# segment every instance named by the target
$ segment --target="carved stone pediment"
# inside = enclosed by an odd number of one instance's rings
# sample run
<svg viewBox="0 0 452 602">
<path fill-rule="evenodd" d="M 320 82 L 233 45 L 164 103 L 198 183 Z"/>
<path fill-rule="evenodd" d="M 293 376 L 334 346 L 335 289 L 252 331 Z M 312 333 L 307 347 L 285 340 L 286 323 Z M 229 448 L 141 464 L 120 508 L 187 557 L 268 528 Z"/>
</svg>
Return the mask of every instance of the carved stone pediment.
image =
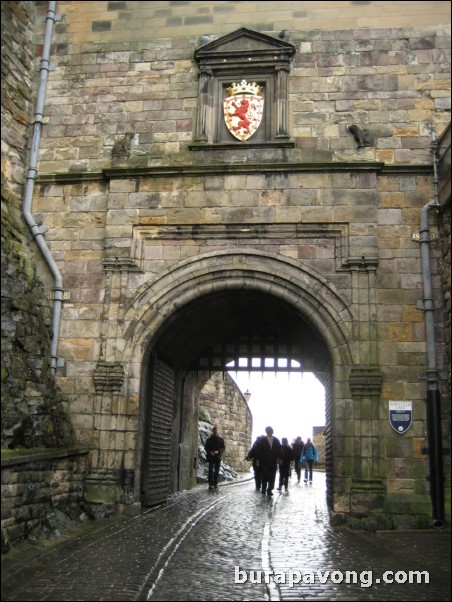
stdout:
<svg viewBox="0 0 452 602">
<path fill-rule="evenodd" d="M 195 58 L 201 66 L 214 66 L 218 69 L 225 70 L 235 66 L 253 63 L 253 69 L 257 63 L 268 64 L 286 62 L 288 65 L 295 52 L 295 46 L 283 40 L 245 28 L 240 28 L 234 32 L 202 46 L 195 51 Z"/>
<path fill-rule="evenodd" d="M 255 147 L 273 145 L 294 146 L 288 134 L 288 78 L 295 47 L 287 41 L 244 28 L 242 28 L 216 40 L 203 45 L 195 51 L 195 58 L 199 66 L 199 80 L 198 111 L 194 144 L 189 147 L 194 151 L 210 146 L 217 148 L 234 148 L 250 146 Z M 243 81 L 258 85 L 262 95 L 262 112 L 261 122 L 255 134 L 236 139 L 232 135 L 225 124 L 224 111 L 224 102 L 232 85 Z M 238 111 L 250 105 L 244 103 L 239 106 L 234 105 Z M 247 116 L 247 122 L 254 117 Z"/>
</svg>

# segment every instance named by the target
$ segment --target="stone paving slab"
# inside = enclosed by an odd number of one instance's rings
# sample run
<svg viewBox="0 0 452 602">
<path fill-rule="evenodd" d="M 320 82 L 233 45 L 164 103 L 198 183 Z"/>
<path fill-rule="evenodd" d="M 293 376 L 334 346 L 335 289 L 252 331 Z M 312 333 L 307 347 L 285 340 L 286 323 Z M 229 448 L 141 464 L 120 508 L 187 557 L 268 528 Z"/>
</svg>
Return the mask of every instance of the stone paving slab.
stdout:
<svg viewBox="0 0 452 602">
<path fill-rule="evenodd" d="M 313 486 L 291 484 L 289 492 L 267 497 L 255 491 L 253 480 L 222 486 L 215 492 L 209 492 L 204 486 L 172 496 L 166 505 L 145 511 L 135 518 L 120 517 L 92 523 L 81 532 L 60 541 L 37 545 L 23 544 L 2 557 L 2 600 L 304 600 L 450 600 L 450 531 L 366 533 L 330 527 L 326 505 L 324 475 L 316 472 Z M 383 583 L 383 575 L 387 570 L 400 581 L 411 571 L 429 571 L 429 584 Z M 356 583 L 346 583 L 347 571 L 356 572 Z"/>
</svg>

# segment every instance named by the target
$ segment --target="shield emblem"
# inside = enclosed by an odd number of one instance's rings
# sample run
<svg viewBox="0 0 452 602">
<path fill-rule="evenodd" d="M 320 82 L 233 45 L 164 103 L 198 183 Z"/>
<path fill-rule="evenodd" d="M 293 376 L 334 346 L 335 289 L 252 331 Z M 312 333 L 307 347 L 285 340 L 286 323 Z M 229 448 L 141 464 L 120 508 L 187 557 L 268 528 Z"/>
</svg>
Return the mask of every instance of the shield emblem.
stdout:
<svg viewBox="0 0 452 602">
<path fill-rule="evenodd" d="M 411 427 L 412 421 L 412 402 L 397 402 L 389 401 L 389 415 L 390 423 L 392 427 L 396 432 L 400 434 L 404 434 Z"/>
<path fill-rule="evenodd" d="M 246 141 L 256 132 L 260 125 L 263 117 L 264 98 L 259 96 L 260 88 L 256 83 L 249 84 L 244 80 L 239 84 L 234 83 L 227 90 L 229 96 L 224 101 L 224 117 L 227 128 L 232 135 L 239 140 Z"/>
</svg>

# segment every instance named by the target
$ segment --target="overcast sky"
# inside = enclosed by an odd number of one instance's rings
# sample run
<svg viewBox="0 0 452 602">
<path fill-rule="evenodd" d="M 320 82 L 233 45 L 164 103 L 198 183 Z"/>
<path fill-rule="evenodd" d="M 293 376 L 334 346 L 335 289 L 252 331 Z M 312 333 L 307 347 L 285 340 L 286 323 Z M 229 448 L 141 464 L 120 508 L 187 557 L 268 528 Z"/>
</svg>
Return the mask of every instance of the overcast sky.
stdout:
<svg viewBox="0 0 452 602">
<path fill-rule="evenodd" d="M 325 394 L 323 386 L 312 373 L 273 373 L 245 372 L 240 371 L 229 373 L 244 394 L 248 389 L 252 396 L 248 404 L 253 417 L 253 442 L 258 435 L 265 434 L 265 426 L 273 426 L 274 434 L 277 438 L 287 437 L 290 444 L 296 436 L 300 435 L 305 441 L 307 437 L 312 437 L 312 426 L 325 426 Z"/>
</svg>

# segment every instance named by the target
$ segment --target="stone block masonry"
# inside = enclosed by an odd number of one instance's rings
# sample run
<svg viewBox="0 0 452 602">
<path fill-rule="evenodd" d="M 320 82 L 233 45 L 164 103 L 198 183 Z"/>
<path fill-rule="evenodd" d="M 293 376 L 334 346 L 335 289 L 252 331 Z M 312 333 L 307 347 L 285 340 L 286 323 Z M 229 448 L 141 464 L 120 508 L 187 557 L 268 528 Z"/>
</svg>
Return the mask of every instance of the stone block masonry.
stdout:
<svg viewBox="0 0 452 602">
<path fill-rule="evenodd" d="M 83 501 L 84 483 L 86 472 L 88 450 L 81 448 L 69 448 L 65 449 L 43 449 L 2 451 L 2 554 L 18 541 L 25 539 L 40 540 L 51 536 L 60 537 L 69 529 L 82 520 L 89 519 L 80 506 Z"/>
<path fill-rule="evenodd" d="M 242 395 L 233 381 L 228 375 L 219 372 L 214 374 L 201 391 L 199 399 L 199 409 L 200 419 L 209 421 L 213 425 L 217 425 L 221 435 L 225 440 L 226 449 L 225 462 L 235 470 L 241 472 L 248 471 L 250 466 L 245 458 L 251 446 L 252 418 L 250 411 Z"/>
<path fill-rule="evenodd" d="M 90 448 L 90 481 L 126 489 L 127 495 L 116 492 L 121 503 L 140 503 L 144 453 L 154 439 L 152 416 L 151 354 L 161 355 L 175 391 L 158 392 L 174 415 L 170 461 L 174 488 L 185 486 L 175 473 L 182 462 L 187 476 L 193 471 L 192 436 L 197 419 L 198 381 L 192 376 L 189 400 L 183 391 L 197 358 L 230 336 L 262 348 L 265 335 L 295 338 L 308 354 L 322 354 L 319 371 L 327 385 L 326 450 L 330 509 L 335 514 L 394 513 L 428 503 L 427 461 L 419 451 L 426 436 L 423 372 L 426 354 L 423 315 L 415 306 L 423 294 L 418 234 L 420 211 L 435 193 L 430 145 L 432 129 L 441 134 L 448 124 L 447 97 L 450 84 L 449 37 L 445 3 L 399 3 L 386 12 L 380 3 L 317 3 L 305 11 L 298 3 L 280 2 L 276 13 L 265 3 L 198 3 L 60 2 L 61 21 L 55 29 L 55 69 L 50 73 L 34 210 L 48 227 L 47 240 L 60 265 L 68 298 L 64 306 L 59 351 L 66 361 L 57 378 L 66 395 L 78 440 Z M 267 82 L 270 101 L 264 137 L 244 145 L 219 136 L 197 136 L 220 127 L 223 83 L 243 74 L 235 68 L 224 72 L 213 56 L 209 71 L 199 60 L 199 48 L 217 48 L 241 27 L 243 52 L 252 51 L 256 74 Z M 413 401 L 413 425 L 400 444 L 388 421 L 389 400 Z M 294 52 L 281 70 L 273 57 L 271 78 L 262 55 L 287 43 Z M 431 243 L 434 296 L 442 297 L 439 245 Z M 437 336 L 440 361 L 443 365 L 444 317 L 438 310 Z M 276 139 L 279 125 L 287 139 Z M 435 235 L 438 226 L 432 213 L 431 226 Z M 213 77 L 213 96 L 206 82 Z M 303 336 L 293 325 L 304 324 Z M 157 434 L 168 443 L 168 432 Z"/>
<path fill-rule="evenodd" d="M 291 32 L 291 41 L 297 50 L 289 83 L 291 133 L 297 150 L 292 152 L 292 160 L 374 160 L 400 164 L 431 161 L 428 147 L 431 137 L 429 121 L 434 122 L 439 134 L 448 122 L 450 116 L 444 106 L 449 94 L 447 28 L 428 25 L 433 15 L 435 23 L 448 23 L 440 18 L 447 4 L 439 1 L 425 14 L 417 3 L 400 4 L 394 26 L 383 28 L 375 14 L 375 6 L 358 7 L 349 1 L 340 7 L 341 16 L 334 17 L 335 6 L 320 3 L 314 11 L 326 19 L 310 21 L 311 29 L 289 2 L 277 15 L 286 20 L 276 24 L 262 9 L 247 15 L 238 4 L 192 3 L 162 9 L 148 5 L 135 10 L 131 6 L 119 11 L 104 3 L 111 27 L 89 33 L 89 24 L 107 23 L 94 19 L 100 10 L 87 10 L 85 3 L 60 4 L 64 24 L 57 25 L 57 42 L 66 45 L 67 53 L 55 57 L 57 68 L 50 81 L 47 108 L 50 118 L 49 127 L 45 128 L 40 167 L 42 173 L 98 171 L 110 167 L 112 148 L 126 133 L 133 134 L 127 166 L 144 166 L 202 162 L 204 158 L 186 152 L 193 136 L 198 87 L 193 53 L 203 35 L 217 37 L 245 25 L 275 35 L 284 28 Z M 358 148 L 348 129 L 349 124 L 357 124 L 375 138 L 374 148 Z M 174 12 L 180 15 L 181 27 L 167 27 L 166 21 Z M 198 11 L 209 13 L 209 21 L 193 22 Z M 259 19 L 265 15 L 267 20 L 264 28 Z M 218 10 L 220 6 L 228 10 L 227 14 Z M 225 14 L 235 19 L 223 21 Z"/>
<path fill-rule="evenodd" d="M 2 238 L 1 258 L 2 278 L 2 351 L 1 374 L 2 420 L 2 554 L 18 540 L 30 536 L 36 538 L 46 537 L 73 522 L 83 512 L 76 506 L 82 495 L 87 452 L 75 459 L 74 453 L 66 455 L 67 447 L 74 444 L 74 430 L 68 415 L 68 402 L 51 373 L 49 365 L 51 310 L 51 295 L 41 281 L 26 226 L 21 213 L 23 190 L 28 158 L 28 139 L 34 102 L 35 52 L 33 37 L 36 16 L 34 2 L 3 2 L 1 6 L 2 22 Z M 60 448 L 50 459 L 46 452 L 47 448 Z M 40 448 L 39 460 L 35 449 Z"/>
</svg>

